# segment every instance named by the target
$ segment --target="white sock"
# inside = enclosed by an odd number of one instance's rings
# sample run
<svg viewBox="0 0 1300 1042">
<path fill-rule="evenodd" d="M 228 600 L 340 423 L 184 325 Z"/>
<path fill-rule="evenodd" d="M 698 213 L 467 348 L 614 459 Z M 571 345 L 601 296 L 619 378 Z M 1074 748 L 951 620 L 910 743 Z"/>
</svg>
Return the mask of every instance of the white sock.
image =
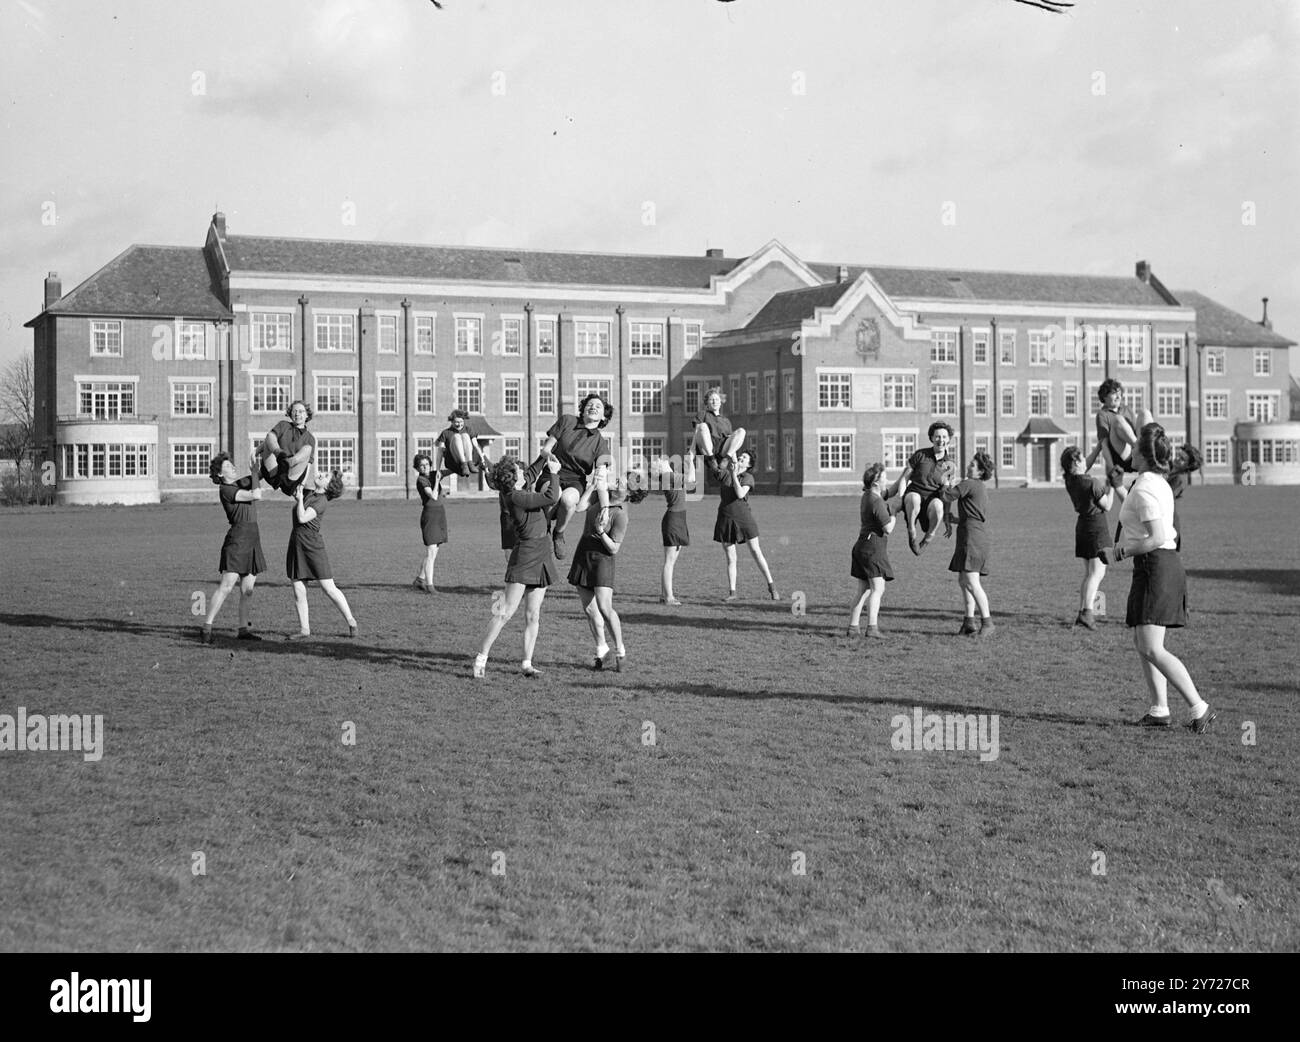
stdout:
<svg viewBox="0 0 1300 1042">
<path fill-rule="evenodd" d="M 608 644 L 601 644 L 596 646 L 595 653 L 596 657 L 603 658 L 607 655 L 610 650 Z"/>
<path fill-rule="evenodd" d="M 1164 718 L 1169 716 L 1170 712 L 1167 706 L 1158 706 L 1152 705 L 1148 711 L 1148 715 L 1157 718 Z"/>
<path fill-rule="evenodd" d="M 521 669 L 527 670 L 531 668 L 532 664 L 530 659 L 525 659 L 521 665 Z"/>
<path fill-rule="evenodd" d="M 626 651 L 624 647 L 619 647 L 617 650 L 617 655 L 619 658 L 626 657 Z"/>
<path fill-rule="evenodd" d="M 488 659 L 487 655 L 480 653 L 475 655 L 475 662 L 476 666 L 485 666 Z"/>
<path fill-rule="evenodd" d="M 1197 700 L 1199 701 L 1191 706 L 1191 716 L 1193 720 L 1201 720 L 1209 710 L 1209 705 L 1203 700 Z"/>
</svg>

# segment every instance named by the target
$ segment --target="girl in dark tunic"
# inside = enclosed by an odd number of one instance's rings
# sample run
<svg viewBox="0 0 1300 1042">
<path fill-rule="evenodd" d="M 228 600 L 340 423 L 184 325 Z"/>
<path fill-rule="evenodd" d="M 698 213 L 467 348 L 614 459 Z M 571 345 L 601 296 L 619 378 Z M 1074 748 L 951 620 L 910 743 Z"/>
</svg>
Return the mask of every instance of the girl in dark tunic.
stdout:
<svg viewBox="0 0 1300 1042">
<path fill-rule="evenodd" d="M 743 427 L 734 429 L 729 419 L 720 414 L 723 401 L 722 388 L 714 386 L 706 392 L 703 410 L 694 417 L 695 433 L 692 445 L 692 454 L 697 453 L 704 455 L 709 472 L 717 476 L 724 462 L 729 466 L 734 465 L 739 450 L 744 446 L 748 434 Z"/>
<path fill-rule="evenodd" d="M 238 640 L 261 640 L 252 631 L 248 617 L 254 590 L 256 575 L 266 570 L 257 521 L 256 504 L 261 498 L 261 490 L 250 476 L 237 480 L 235 468 L 228 454 L 222 453 L 210 460 L 210 479 L 220 487 L 219 496 L 230 526 L 221 549 L 219 568 L 221 579 L 201 629 L 200 638 L 205 645 L 213 642 L 212 625 L 227 597 L 238 581 L 240 588 Z"/>
<path fill-rule="evenodd" d="M 586 504 L 583 538 L 576 547 L 568 578 L 569 583 L 577 588 L 595 643 L 594 669 L 608 668 L 618 673 L 626 655 L 620 619 L 613 605 L 615 570 L 615 558 L 623 542 L 628 522 L 621 482 L 616 477 L 607 490 L 609 505 L 606 523 L 599 503 L 591 503 L 591 489 L 579 501 L 580 510 Z M 615 641 L 613 654 L 605 638 L 606 626 Z M 637 490 L 643 497 L 645 490 Z"/>
<path fill-rule="evenodd" d="M 350 637 L 357 636 L 357 623 L 343 594 L 335 584 L 320 528 L 320 522 L 328 502 L 340 497 L 344 488 L 340 472 L 336 469 L 328 479 L 320 469 L 314 467 L 314 490 L 305 494 L 301 485 L 295 490 L 295 505 L 293 511 L 293 525 L 286 556 L 287 577 L 293 582 L 295 601 L 301 631 L 288 639 L 302 639 L 310 636 L 306 583 L 315 580 L 346 621 Z"/>
<path fill-rule="evenodd" d="M 904 489 L 903 498 L 904 513 L 910 548 L 914 554 L 921 555 L 933 539 L 944 513 L 942 490 L 956 479 L 957 464 L 949 455 L 949 447 L 954 433 L 952 427 L 944 421 L 936 421 L 928 427 L 927 435 L 932 444 L 930 448 L 918 450 L 910 458 L 897 483 L 898 487 Z"/>
<path fill-rule="evenodd" d="M 658 475 L 662 484 L 668 486 L 663 489 L 666 507 L 661 523 L 661 533 L 664 550 L 660 602 L 672 606 L 680 606 L 681 602 L 674 596 L 673 583 L 675 566 L 681 548 L 689 545 L 690 539 L 686 513 L 686 488 L 695 485 L 696 475 L 693 454 L 688 453 L 683 463 L 685 482 L 678 478 L 667 458 L 661 459 Z"/>
<path fill-rule="evenodd" d="M 750 510 L 748 496 L 754 486 L 751 470 L 753 458 L 749 451 L 743 449 L 738 455 L 735 465 L 722 468 L 720 472 L 721 491 L 719 508 L 714 531 L 714 541 L 724 544 L 729 590 L 724 602 L 733 602 L 738 599 L 736 591 L 736 545 L 748 544 L 751 554 L 767 582 L 771 600 L 781 600 L 780 595 L 775 587 L 770 569 L 759 544 L 759 531 Z"/>
<path fill-rule="evenodd" d="M 855 638 L 861 636 L 860 619 L 865 604 L 868 615 L 867 638 L 882 638 L 878 626 L 878 613 L 886 582 L 895 579 L 887 556 L 888 536 L 895 526 L 896 517 L 892 516 L 883 497 L 885 485 L 885 466 L 876 462 L 867 468 L 863 476 L 864 491 L 860 503 L 860 534 L 852 550 L 851 574 L 858 582 L 857 596 L 851 607 L 848 635 Z"/>
<path fill-rule="evenodd" d="M 484 678 L 489 653 L 500 632 L 524 599 L 526 612 L 522 672 L 529 679 L 541 673 L 533 667 L 532 658 L 540 626 L 540 613 L 547 587 L 559 579 L 548 530 L 550 510 L 554 508 L 560 497 L 559 474 L 561 466 L 559 459 L 551 455 L 546 462 L 547 480 L 544 492 L 529 492 L 528 472 L 514 456 L 506 456 L 492 467 L 492 484 L 499 490 L 511 489 L 507 497 L 515 529 L 515 543 L 507 566 L 503 595 L 494 597 L 492 619 L 473 667 L 473 677 Z"/>
<path fill-rule="evenodd" d="M 1200 470 L 1203 462 L 1202 456 L 1198 449 L 1188 443 L 1178 447 L 1171 471 L 1166 476 L 1174 495 L 1175 504 L 1173 522 L 1176 532 L 1175 549 L 1181 551 L 1182 526 L 1178 512 L 1178 502 L 1191 484 L 1191 475 Z"/>
<path fill-rule="evenodd" d="M 432 478 L 433 464 L 431 457 L 425 454 L 417 454 L 412 463 L 418 474 L 416 489 L 422 501 L 420 524 L 426 555 L 414 583 L 415 588 L 431 594 L 437 593 L 434 583 L 434 569 L 439 546 L 448 540 L 445 508 L 440 500 L 440 481 Z"/>
<path fill-rule="evenodd" d="M 285 414 L 287 418 L 274 426 L 254 453 L 253 471 L 260 474 L 260 478 L 290 497 L 295 491 L 307 479 L 307 470 L 313 458 L 316 440 L 306 426 L 313 416 L 313 410 L 305 401 L 292 402 Z"/>
<path fill-rule="evenodd" d="M 561 561 L 566 554 L 565 531 L 580 498 L 587 486 L 589 477 L 596 476 L 596 487 L 602 509 L 608 510 L 607 492 L 605 488 L 612 451 L 611 442 L 602 432 L 614 412 L 599 394 L 589 394 L 580 401 L 577 415 L 562 415 L 548 431 L 538 460 L 545 461 L 553 456 L 560 461 L 559 477 L 560 499 L 555 511 L 552 533 L 554 557 Z"/>
<path fill-rule="evenodd" d="M 1084 574 L 1080 589 L 1080 607 L 1074 624 L 1091 630 L 1096 628 L 1093 606 L 1111 554 L 1112 541 L 1109 532 L 1107 517 L 1115 495 L 1107 481 L 1088 475 L 1085 459 L 1082 450 L 1072 445 L 1062 453 L 1061 464 L 1067 492 L 1078 515 L 1075 530 L 1075 557 L 1084 560 Z"/>
<path fill-rule="evenodd" d="M 987 564 L 989 552 L 985 522 L 987 518 L 987 496 L 984 482 L 993 474 L 993 465 L 990 457 L 982 451 L 976 453 L 968 466 L 966 479 L 946 488 L 943 493 L 944 500 L 956 502 L 958 512 L 957 545 L 948 570 L 958 573 L 958 584 L 963 596 L 965 615 L 959 634 L 986 637 L 994 632 L 987 596 L 981 585 L 981 575 L 988 575 Z M 979 610 L 980 626 L 975 626 L 975 611 Z"/>
</svg>

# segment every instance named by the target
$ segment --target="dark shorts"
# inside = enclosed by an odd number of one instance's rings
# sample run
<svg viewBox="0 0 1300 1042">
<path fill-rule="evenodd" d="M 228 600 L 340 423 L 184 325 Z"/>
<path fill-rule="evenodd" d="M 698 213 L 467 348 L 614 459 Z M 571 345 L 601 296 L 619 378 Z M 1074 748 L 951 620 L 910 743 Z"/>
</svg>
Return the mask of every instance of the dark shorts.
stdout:
<svg viewBox="0 0 1300 1042">
<path fill-rule="evenodd" d="M 958 526 L 955 551 L 949 565 L 949 571 L 960 573 L 969 572 L 976 572 L 983 576 L 988 576 L 989 545 L 986 530 L 982 527 L 968 523 Z"/>
<path fill-rule="evenodd" d="M 1176 550 L 1160 549 L 1133 557 L 1133 577 L 1127 605 L 1126 624 L 1130 628 L 1143 625 L 1153 625 L 1176 628 L 1187 626 L 1186 578 L 1180 555 Z"/>
<path fill-rule="evenodd" d="M 219 567 L 221 573 L 233 572 L 239 575 L 257 575 L 267 570 L 257 523 L 247 522 L 231 526 L 221 548 Z"/>
<path fill-rule="evenodd" d="M 690 540 L 685 511 L 666 511 L 661 522 L 662 543 L 664 547 L 681 547 L 690 545 Z"/>
<path fill-rule="evenodd" d="M 546 587 L 557 582 L 559 577 L 558 567 L 553 554 L 551 538 L 547 535 L 516 542 L 507 566 L 505 583 L 518 583 L 528 587 Z"/>
<path fill-rule="evenodd" d="M 297 478 L 289 478 L 289 470 L 288 455 L 282 452 L 274 455 L 277 461 L 277 471 L 273 474 L 269 474 L 264 459 L 261 466 L 260 476 L 267 484 L 288 496 L 293 496 L 295 491 L 302 483 L 312 468 L 308 465 Z"/>
<path fill-rule="evenodd" d="M 561 487 L 561 492 L 571 488 L 577 489 L 580 493 L 585 490 L 587 483 L 587 475 L 582 474 L 574 471 L 562 468 L 558 473 L 559 482 Z"/>
<path fill-rule="evenodd" d="M 1075 556 L 1085 560 L 1100 557 L 1102 550 L 1110 548 L 1114 545 L 1109 532 L 1106 513 L 1079 516 L 1076 523 L 1075 544 Z"/>
<path fill-rule="evenodd" d="M 614 588 L 615 572 L 615 563 L 612 555 L 590 550 L 579 550 L 574 555 L 567 581 L 574 586 L 590 589 L 601 587 Z"/>
<path fill-rule="evenodd" d="M 851 574 L 853 578 L 866 581 L 876 578 L 882 578 L 887 581 L 892 581 L 894 577 L 887 553 L 887 543 L 873 535 L 866 542 L 860 541 L 854 545 L 851 555 Z"/>
<path fill-rule="evenodd" d="M 438 500 L 430 500 L 423 505 L 420 521 L 422 539 L 425 546 L 440 545 L 448 541 L 445 506 Z"/>
</svg>

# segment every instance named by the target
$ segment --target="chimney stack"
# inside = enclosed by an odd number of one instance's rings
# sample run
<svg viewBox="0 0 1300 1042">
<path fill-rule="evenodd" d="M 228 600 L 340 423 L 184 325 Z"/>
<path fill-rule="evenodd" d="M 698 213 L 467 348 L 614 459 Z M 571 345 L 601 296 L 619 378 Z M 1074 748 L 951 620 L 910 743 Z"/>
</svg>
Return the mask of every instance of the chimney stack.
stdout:
<svg viewBox="0 0 1300 1042">
<path fill-rule="evenodd" d="M 849 271 L 847 265 L 841 265 L 838 267 L 837 278 L 837 283 L 842 284 L 848 282 L 849 276 Z"/>
<path fill-rule="evenodd" d="M 1263 315 L 1259 324 L 1264 328 L 1271 331 L 1273 328 L 1271 321 L 1268 317 L 1268 302 L 1269 298 L 1263 296 L 1262 300 L 1263 306 Z"/>
<path fill-rule="evenodd" d="M 720 248 L 707 248 L 705 255 L 706 257 L 712 259 L 720 259 L 724 257 L 724 250 Z"/>
<path fill-rule="evenodd" d="M 224 213 L 219 211 L 213 214 L 212 223 L 220 240 L 225 240 L 226 236 L 226 219 Z"/>
<path fill-rule="evenodd" d="M 56 271 L 50 271 L 44 282 L 44 305 L 47 309 L 62 296 L 61 282 Z"/>
<path fill-rule="evenodd" d="M 1137 261 L 1136 268 L 1136 277 L 1144 283 L 1150 283 L 1151 271 L 1149 263 L 1145 260 Z"/>
</svg>

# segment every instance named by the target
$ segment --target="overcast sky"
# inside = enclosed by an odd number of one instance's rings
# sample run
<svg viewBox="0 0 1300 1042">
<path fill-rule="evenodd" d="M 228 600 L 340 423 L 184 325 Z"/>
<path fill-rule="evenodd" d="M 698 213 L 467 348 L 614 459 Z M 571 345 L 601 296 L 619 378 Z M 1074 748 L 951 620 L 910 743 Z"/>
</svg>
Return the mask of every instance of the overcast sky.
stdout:
<svg viewBox="0 0 1300 1042">
<path fill-rule="evenodd" d="M 1300 340 L 1300 4 L 1283 0 L 1184 0 L 1156 3 L 1081 0 L 1063 17 L 1007 0 L 447 0 L 440 11 L 427 0 L 135 0 L 11 0 L 0 6 L 0 78 L 6 99 L 0 158 L 0 364 L 33 344 L 22 324 L 39 312 L 45 271 L 58 270 L 66 292 L 134 242 L 200 246 L 213 209 L 225 211 L 231 233 L 577 250 L 696 254 L 711 246 L 742 257 L 775 237 L 807 260 L 1128 276 L 1142 258 L 1169 287 L 1196 289 L 1255 319 L 1266 294 L 1277 332 Z"/>
</svg>

